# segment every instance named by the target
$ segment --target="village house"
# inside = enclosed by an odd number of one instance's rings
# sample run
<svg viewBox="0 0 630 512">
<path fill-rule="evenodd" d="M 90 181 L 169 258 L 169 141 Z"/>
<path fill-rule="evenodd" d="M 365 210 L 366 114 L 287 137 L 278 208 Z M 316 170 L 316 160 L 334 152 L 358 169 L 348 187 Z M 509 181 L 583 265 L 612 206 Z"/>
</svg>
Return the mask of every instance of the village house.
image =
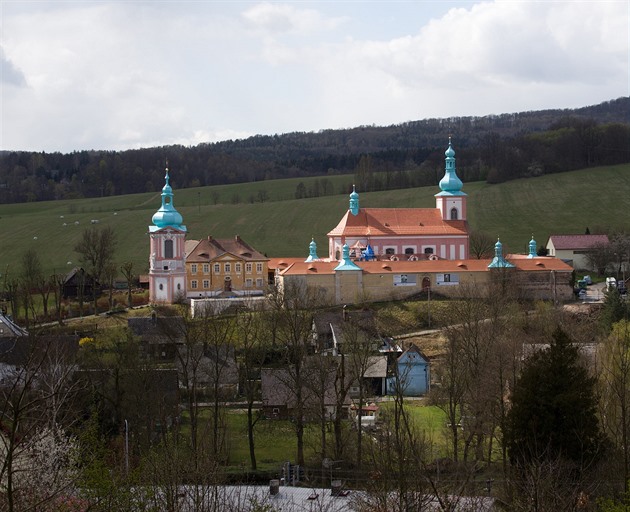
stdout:
<svg viewBox="0 0 630 512">
<path fill-rule="evenodd" d="M 551 235 L 546 245 L 548 255 L 562 260 L 577 270 L 593 270 L 588 260 L 588 253 L 595 248 L 607 245 L 609 240 L 607 235 L 600 235 L 583 234 L 579 235 Z"/>
</svg>

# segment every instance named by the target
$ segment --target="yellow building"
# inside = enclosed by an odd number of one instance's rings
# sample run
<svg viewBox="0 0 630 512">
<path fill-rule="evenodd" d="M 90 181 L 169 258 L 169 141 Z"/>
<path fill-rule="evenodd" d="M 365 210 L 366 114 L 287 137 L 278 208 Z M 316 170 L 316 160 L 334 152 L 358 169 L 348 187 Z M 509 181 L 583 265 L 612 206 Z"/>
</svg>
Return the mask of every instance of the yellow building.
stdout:
<svg viewBox="0 0 630 512">
<path fill-rule="evenodd" d="M 405 261 L 388 259 L 367 261 L 350 259 L 348 245 L 344 246 L 344 253 L 341 261 L 336 261 L 313 259 L 305 261 L 292 258 L 272 259 L 269 266 L 276 271 L 276 280 L 280 289 L 291 287 L 303 288 L 308 287 L 320 290 L 330 304 L 347 304 L 376 301 L 401 300 L 430 290 L 445 296 L 456 296 L 473 293 L 483 296 L 491 285 L 501 284 L 509 288 L 511 293 L 523 298 L 562 301 L 571 299 L 573 291 L 572 282 L 572 268 L 559 259 L 551 257 L 539 257 L 535 255 L 535 242 L 529 255 L 509 255 L 504 259 L 501 244 L 496 242 L 494 259 L 478 259 L 444 260 L 436 257 L 428 260 Z"/>
<path fill-rule="evenodd" d="M 254 249 L 237 235 L 232 239 L 215 239 L 210 236 L 197 242 L 193 241 L 187 241 L 188 247 L 195 245 L 186 255 L 186 280 L 187 298 L 228 297 L 262 295 L 268 286 L 268 258 Z"/>
</svg>

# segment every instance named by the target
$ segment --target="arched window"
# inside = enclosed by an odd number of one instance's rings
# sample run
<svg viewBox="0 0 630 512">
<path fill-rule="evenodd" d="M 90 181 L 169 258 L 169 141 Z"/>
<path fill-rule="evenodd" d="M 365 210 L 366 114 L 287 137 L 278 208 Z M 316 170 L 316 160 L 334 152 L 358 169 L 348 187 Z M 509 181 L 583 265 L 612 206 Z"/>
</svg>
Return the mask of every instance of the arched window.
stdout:
<svg viewBox="0 0 630 512">
<path fill-rule="evenodd" d="M 174 251 L 173 250 L 173 241 L 171 240 L 165 240 L 164 245 L 164 250 L 165 258 L 173 258 Z"/>
<path fill-rule="evenodd" d="M 426 247 L 424 250 L 424 254 L 429 255 L 433 254 L 434 253 L 434 249 L 431 247 Z"/>
<path fill-rule="evenodd" d="M 385 253 L 387 255 L 394 255 L 395 253 L 395 249 L 393 248 L 386 248 Z"/>
<path fill-rule="evenodd" d="M 458 220 L 458 212 L 457 208 L 452 208 L 450 212 L 450 219 L 453 220 Z"/>
<path fill-rule="evenodd" d="M 159 289 L 161 292 L 164 288 L 163 284 L 160 284 L 159 287 Z"/>
<path fill-rule="evenodd" d="M 415 253 L 415 252 L 414 248 L 408 247 L 409 248 L 405 248 L 405 255 L 411 255 Z"/>
<path fill-rule="evenodd" d="M 430 277 L 424 277 L 422 281 L 422 290 L 425 291 L 429 290 L 431 287 Z"/>
</svg>

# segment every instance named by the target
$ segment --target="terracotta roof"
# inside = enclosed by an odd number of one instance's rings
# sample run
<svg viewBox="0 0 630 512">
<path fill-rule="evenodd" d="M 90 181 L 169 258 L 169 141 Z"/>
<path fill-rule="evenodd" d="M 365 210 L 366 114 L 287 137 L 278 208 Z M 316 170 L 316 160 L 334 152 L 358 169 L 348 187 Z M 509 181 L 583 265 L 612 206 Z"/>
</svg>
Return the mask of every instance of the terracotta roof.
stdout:
<svg viewBox="0 0 630 512">
<path fill-rule="evenodd" d="M 262 254 L 254 249 L 238 236 L 230 239 L 215 239 L 210 237 L 200 240 L 193 250 L 187 255 L 187 262 L 206 262 L 214 260 L 219 257 L 226 254 L 230 254 L 238 258 L 248 261 L 263 261 L 268 259 Z"/>
<path fill-rule="evenodd" d="M 557 250 L 580 249 L 589 249 L 599 244 L 608 244 L 609 242 L 607 235 L 588 235 L 584 234 L 582 235 L 551 235 L 549 239 L 553 244 L 554 248 Z"/>
<path fill-rule="evenodd" d="M 400 261 L 355 261 L 356 265 L 360 267 L 364 273 L 371 274 L 398 273 L 445 273 L 468 272 L 484 272 L 489 270 L 488 266 L 493 259 L 443 260 Z M 508 255 L 506 259 L 515 265 L 517 270 L 532 271 L 546 271 L 550 270 L 572 272 L 572 268 L 561 260 L 553 257 L 539 257 L 530 259 L 518 258 L 513 259 Z M 335 274 L 334 268 L 339 264 L 335 261 L 330 262 L 318 261 L 307 263 L 301 261 L 288 264 L 284 270 L 280 270 L 280 275 L 318 275 Z"/>
<path fill-rule="evenodd" d="M 352 215 L 349 210 L 334 229 L 328 233 L 328 236 L 346 236 L 351 237 L 374 236 L 403 235 L 467 235 L 467 221 L 459 220 L 455 221 L 443 220 L 439 209 L 427 208 L 364 208 L 359 210 L 358 216 Z"/>
</svg>

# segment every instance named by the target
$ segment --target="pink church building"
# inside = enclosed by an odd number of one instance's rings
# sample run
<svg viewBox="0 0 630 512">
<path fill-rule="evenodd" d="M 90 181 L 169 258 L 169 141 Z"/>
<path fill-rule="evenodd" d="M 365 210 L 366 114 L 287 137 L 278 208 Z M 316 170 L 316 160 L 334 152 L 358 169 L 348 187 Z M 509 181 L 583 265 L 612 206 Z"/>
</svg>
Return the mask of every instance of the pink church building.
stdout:
<svg viewBox="0 0 630 512">
<path fill-rule="evenodd" d="M 389 257 L 392 261 L 407 260 L 413 261 L 437 257 L 441 259 L 458 260 L 469 259 L 469 238 L 466 205 L 467 196 L 462 190 L 463 184 L 456 174 L 455 153 L 449 138 L 449 145 L 445 153 L 446 160 L 445 173 L 439 184 L 441 190 L 436 196 L 436 208 L 359 208 L 359 195 L 355 190 L 350 194 L 349 209 L 336 227 L 328 233 L 330 260 L 342 260 L 343 245 L 350 247 L 350 257 L 368 260 Z"/>
<path fill-rule="evenodd" d="M 153 225 L 149 226 L 150 244 L 150 257 L 149 278 L 150 302 L 155 303 L 172 304 L 179 298 L 185 298 L 186 292 L 185 243 L 187 228 L 182 224 L 183 218 L 173 205 L 173 192 L 169 182 L 169 172 L 166 168 L 165 185 L 162 190 L 161 196 L 162 200 L 161 206 L 152 218 Z"/>
</svg>

